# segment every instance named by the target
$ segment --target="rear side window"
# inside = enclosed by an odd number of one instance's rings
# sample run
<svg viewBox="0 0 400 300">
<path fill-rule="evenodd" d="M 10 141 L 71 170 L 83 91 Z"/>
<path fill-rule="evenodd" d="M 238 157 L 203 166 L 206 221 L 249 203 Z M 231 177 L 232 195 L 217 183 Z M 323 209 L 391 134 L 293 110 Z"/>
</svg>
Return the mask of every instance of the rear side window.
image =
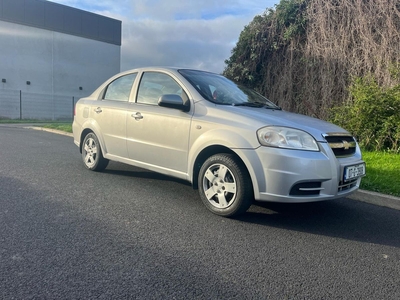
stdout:
<svg viewBox="0 0 400 300">
<path fill-rule="evenodd" d="M 134 74 L 130 74 L 122 76 L 116 79 L 109 84 L 106 88 L 103 98 L 104 100 L 123 101 L 129 101 L 129 98 L 131 91 L 133 83 L 137 75 L 137 73 L 132 73 Z"/>
</svg>

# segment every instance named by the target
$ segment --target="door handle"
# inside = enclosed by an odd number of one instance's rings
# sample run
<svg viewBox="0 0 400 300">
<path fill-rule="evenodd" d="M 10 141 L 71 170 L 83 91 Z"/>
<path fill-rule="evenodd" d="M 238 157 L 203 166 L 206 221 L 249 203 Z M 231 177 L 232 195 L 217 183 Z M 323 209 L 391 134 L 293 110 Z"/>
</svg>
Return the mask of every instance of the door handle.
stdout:
<svg viewBox="0 0 400 300">
<path fill-rule="evenodd" d="M 94 111 L 97 113 L 101 113 L 102 111 L 103 110 L 99 107 L 97 107 Z"/>
<path fill-rule="evenodd" d="M 135 112 L 137 113 L 133 113 L 131 116 L 137 120 L 143 119 L 143 117 L 140 112 Z"/>
</svg>

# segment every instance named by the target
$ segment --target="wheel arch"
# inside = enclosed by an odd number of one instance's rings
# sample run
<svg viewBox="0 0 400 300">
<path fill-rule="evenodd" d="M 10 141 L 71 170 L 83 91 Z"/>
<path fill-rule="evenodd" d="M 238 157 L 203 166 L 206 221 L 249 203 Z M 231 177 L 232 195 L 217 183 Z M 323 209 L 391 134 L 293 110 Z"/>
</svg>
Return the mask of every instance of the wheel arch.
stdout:
<svg viewBox="0 0 400 300">
<path fill-rule="evenodd" d="M 99 141 L 101 149 L 103 153 L 103 155 L 107 153 L 107 149 L 106 148 L 103 140 L 101 135 L 99 133 L 98 135 L 98 130 L 96 128 L 95 124 L 89 123 L 88 122 L 82 131 L 80 137 L 79 149 L 81 154 L 82 152 L 83 141 L 86 135 L 91 132 L 94 133 Z"/>
<path fill-rule="evenodd" d="M 252 184 L 252 190 L 253 188 L 253 184 L 251 176 L 249 171 L 246 165 L 240 156 L 235 152 L 231 149 L 225 146 L 219 145 L 210 145 L 202 150 L 197 156 L 193 165 L 192 176 L 192 185 L 194 189 L 198 189 L 198 178 L 200 170 L 205 161 L 210 157 L 216 154 L 220 154 L 222 153 L 229 154 L 233 155 L 238 163 L 241 164 L 249 177 Z"/>
<path fill-rule="evenodd" d="M 84 129 L 81 133 L 80 140 L 79 149 L 81 154 L 82 152 L 82 148 L 84 139 L 86 136 L 88 134 L 92 132 L 95 134 L 93 130 L 89 128 Z"/>
</svg>

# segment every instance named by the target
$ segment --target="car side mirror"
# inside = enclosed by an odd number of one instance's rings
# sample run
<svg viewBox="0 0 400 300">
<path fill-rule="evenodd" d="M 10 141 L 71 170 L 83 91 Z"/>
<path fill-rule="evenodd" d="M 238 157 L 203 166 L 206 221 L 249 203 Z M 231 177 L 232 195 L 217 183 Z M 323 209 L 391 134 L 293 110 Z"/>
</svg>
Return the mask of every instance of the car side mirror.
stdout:
<svg viewBox="0 0 400 300">
<path fill-rule="evenodd" d="M 173 94 L 164 94 L 159 98 L 158 103 L 159 106 L 164 107 L 178 109 L 186 112 L 190 110 L 190 101 L 187 101 L 185 104 L 183 100 L 179 95 Z"/>
</svg>

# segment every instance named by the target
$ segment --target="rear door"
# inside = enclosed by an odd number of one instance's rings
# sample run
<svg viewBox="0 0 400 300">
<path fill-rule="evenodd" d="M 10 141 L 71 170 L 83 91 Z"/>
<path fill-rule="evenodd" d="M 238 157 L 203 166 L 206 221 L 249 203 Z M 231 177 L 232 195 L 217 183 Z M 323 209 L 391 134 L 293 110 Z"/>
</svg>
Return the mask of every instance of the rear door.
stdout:
<svg viewBox="0 0 400 300">
<path fill-rule="evenodd" d="M 126 128 L 127 110 L 133 83 L 138 73 L 131 73 L 117 78 L 106 87 L 101 97 L 92 108 L 91 114 L 98 127 L 105 145 L 105 149 L 102 150 L 108 154 L 126 158 L 128 157 L 126 142 Z"/>
</svg>

